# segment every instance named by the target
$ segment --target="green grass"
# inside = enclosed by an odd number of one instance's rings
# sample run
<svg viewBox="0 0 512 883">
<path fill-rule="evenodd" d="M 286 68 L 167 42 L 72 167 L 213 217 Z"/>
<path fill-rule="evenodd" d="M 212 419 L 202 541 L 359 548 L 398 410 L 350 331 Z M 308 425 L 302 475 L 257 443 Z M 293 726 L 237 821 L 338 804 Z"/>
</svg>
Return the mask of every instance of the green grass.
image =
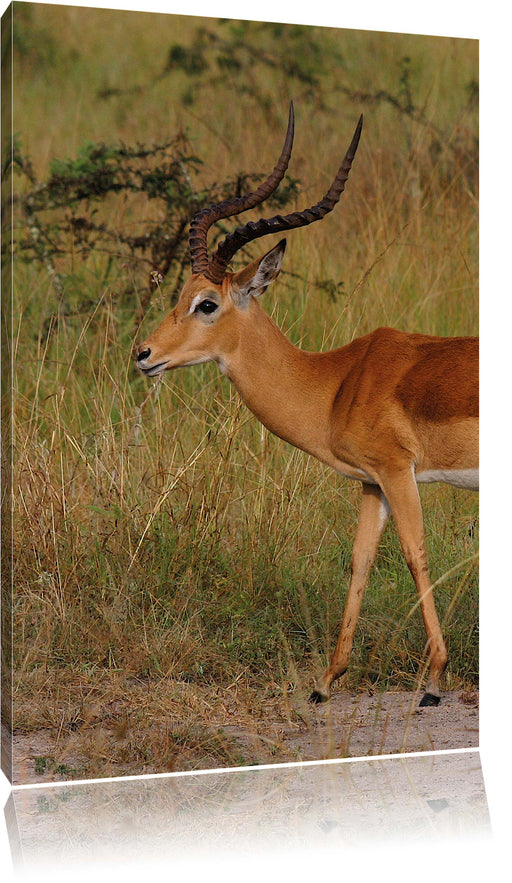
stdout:
<svg viewBox="0 0 512 883">
<path fill-rule="evenodd" d="M 234 747 L 213 738 L 209 726 L 222 717 L 222 696 L 231 696 L 243 720 L 250 720 L 265 698 L 284 696 L 292 683 L 306 691 L 334 647 L 346 592 L 360 489 L 263 431 L 213 365 L 172 373 L 153 386 L 136 372 L 130 357 L 139 295 L 124 264 L 93 254 L 83 263 L 64 256 L 58 267 L 66 287 L 62 298 L 44 270 L 15 264 L 13 317 L 14 391 L 14 649 L 15 727 L 27 731 L 41 727 L 72 733 L 78 722 L 86 735 L 87 771 L 107 775 L 123 762 L 135 771 L 194 765 L 202 744 L 205 765 L 243 763 Z M 476 110 L 468 101 L 468 88 L 477 75 L 476 45 L 469 41 L 314 30 L 326 50 L 342 54 L 342 69 L 322 71 L 320 93 L 274 69 L 255 72 L 256 84 L 226 77 L 223 89 L 202 85 L 192 106 L 183 99 L 187 76 L 157 80 L 171 42 L 192 40 L 197 22 L 186 19 L 28 5 L 17 9 L 15 129 L 41 176 L 53 158 L 74 156 L 83 140 L 158 140 L 187 125 L 203 161 L 202 183 L 233 174 L 233 167 L 263 171 L 279 149 L 289 96 L 295 97 L 298 120 L 293 172 L 303 179 L 300 203 L 315 200 L 336 168 L 362 103 L 341 91 L 400 94 L 401 58 L 410 57 L 409 86 L 428 123 L 444 133 L 445 152 L 434 152 L 428 126 L 384 102 L 366 102 L 363 141 L 337 217 L 290 235 L 284 273 L 263 304 L 293 341 L 308 349 L 330 349 L 383 324 L 436 334 L 474 334 L 478 328 L 476 183 L 472 170 Z M 477 501 L 470 494 L 441 487 L 422 488 L 431 570 L 450 657 L 445 686 L 470 688 L 478 681 Z M 352 689 L 414 689 L 422 670 L 425 638 L 413 586 L 392 525 L 387 529 L 366 593 L 346 685 Z M 120 707 L 138 721 L 138 741 L 105 739 L 86 727 L 118 717 Z M 171 286 L 166 282 L 150 304 L 141 333 L 155 326 L 167 309 Z M 151 83 L 145 90 L 100 101 L 99 88 Z M 160 750 L 163 707 L 183 724 Z M 263 36 L 257 27 L 244 38 L 260 46 Z M 208 26 L 223 35 L 223 26 L 211 21 Z M 261 96 L 273 96 L 270 111 Z"/>
</svg>

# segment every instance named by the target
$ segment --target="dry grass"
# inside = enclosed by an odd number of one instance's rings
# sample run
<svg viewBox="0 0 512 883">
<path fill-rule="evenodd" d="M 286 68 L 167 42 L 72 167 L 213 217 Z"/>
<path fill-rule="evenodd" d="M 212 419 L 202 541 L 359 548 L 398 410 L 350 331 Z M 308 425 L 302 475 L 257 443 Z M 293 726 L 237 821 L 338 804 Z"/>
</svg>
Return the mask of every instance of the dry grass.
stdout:
<svg viewBox="0 0 512 883">
<path fill-rule="evenodd" d="M 15 267 L 13 326 L 14 384 L 14 523 L 15 727 L 20 731 L 49 727 L 58 745 L 74 739 L 83 765 L 73 774 L 102 775 L 253 762 L 227 737 L 218 737 L 228 707 L 248 733 L 267 717 L 289 716 L 288 689 L 304 691 L 333 646 L 342 608 L 358 502 L 358 489 L 268 434 L 254 420 L 212 365 L 174 374 L 151 386 L 132 369 L 131 348 L 137 296 L 129 304 L 122 294 L 131 280 L 123 261 L 108 265 L 94 253 L 84 265 L 63 258 L 61 272 L 69 274 L 67 309 L 59 309 L 53 281 L 35 267 Z M 293 172 L 304 180 L 300 203 L 317 199 L 348 141 L 361 103 L 342 92 L 398 91 L 400 57 L 411 57 L 411 84 L 428 125 L 398 112 L 387 102 L 368 103 L 362 145 L 338 218 L 291 234 L 282 282 L 267 294 L 266 307 L 293 340 L 308 349 L 335 347 L 382 324 L 441 334 L 477 332 L 477 192 L 473 167 L 477 112 L 467 101 L 467 86 L 476 75 L 475 47 L 469 42 L 325 31 L 325 46 L 337 45 L 345 59 L 344 70 L 325 75 L 322 107 L 279 71 L 266 72 L 259 90 L 279 97 L 269 112 L 251 96 L 233 99 L 241 85 L 227 77 L 224 91 L 212 94 L 206 84 L 192 107 L 181 102 L 184 74 L 103 103 L 95 94 L 106 85 L 149 83 L 164 67 L 169 43 L 193 37 L 195 20 L 166 18 L 159 21 L 157 44 L 153 16 L 34 6 L 19 25 L 26 49 L 14 56 L 17 81 L 15 125 L 40 175 L 52 156 L 72 156 L 83 140 L 157 140 L 187 124 L 204 159 L 203 182 L 233 173 L 233 163 L 253 171 L 273 162 L 289 95 L 293 92 L 299 117 Z M 447 686 L 471 688 L 477 681 L 477 505 L 469 494 L 429 487 L 424 493 L 432 570 L 451 654 Z M 348 685 L 364 689 L 413 688 L 422 668 L 424 637 L 411 584 L 392 528 L 387 532 L 363 609 Z M 154 327 L 167 308 L 170 290 L 166 283 L 150 305 L 143 328 Z M 431 125 L 445 133 L 440 150 L 432 149 Z M 50 68 L 44 56 L 58 44 L 58 57 Z"/>
</svg>

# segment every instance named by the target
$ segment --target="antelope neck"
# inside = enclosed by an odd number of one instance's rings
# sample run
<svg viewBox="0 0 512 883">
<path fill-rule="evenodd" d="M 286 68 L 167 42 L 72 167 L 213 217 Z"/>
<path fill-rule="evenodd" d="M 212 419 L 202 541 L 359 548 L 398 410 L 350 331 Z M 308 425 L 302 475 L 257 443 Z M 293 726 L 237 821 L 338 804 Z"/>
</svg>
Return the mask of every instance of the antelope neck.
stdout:
<svg viewBox="0 0 512 883">
<path fill-rule="evenodd" d="M 315 353 L 304 351 L 293 345 L 254 300 L 250 309 L 242 317 L 237 341 L 232 351 L 220 359 L 224 372 L 233 383 L 248 408 L 270 431 L 291 444 L 331 464 L 333 459 L 329 444 L 329 417 L 336 390 L 343 375 L 343 364 L 334 375 L 324 373 L 322 363 L 330 357 L 331 353 Z"/>
</svg>

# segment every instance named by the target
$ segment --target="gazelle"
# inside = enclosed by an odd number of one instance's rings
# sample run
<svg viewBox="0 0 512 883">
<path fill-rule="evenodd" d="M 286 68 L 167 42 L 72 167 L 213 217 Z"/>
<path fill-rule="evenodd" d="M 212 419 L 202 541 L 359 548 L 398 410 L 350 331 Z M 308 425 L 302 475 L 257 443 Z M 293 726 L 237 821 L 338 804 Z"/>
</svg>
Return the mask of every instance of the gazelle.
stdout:
<svg viewBox="0 0 512 883">
<path fill-rule="evenodd" d="M 323 200 L 303 211 L 248 223 L 226 236 L 210 259 L 207 250 L 207 231 L 217 221 L 237 215 L 263 202 L 278 187 L 290 160 L 294 130 L 294 112 L 291 104 L 288 128 L 281 155 L 271 174 L 253 193 L 206 207 L 193 218 L 190 230 L 191 277 L 183 287 L 176 307 L 137 349 L 137 365 L 144 374 L 154 377 L 166 370 L 213 360 L 231 381 L 250 410 L 273 433 L 332 467 L 337 473 L 362 482 L 362 501 L 352 556 L 350 584 L 337 645 L 328 668 L 317 681 L 310 700 L 317 702 L 329 699 L 331 684 L 346 671 L 365 586 L 390 511 L 393 515 L 405 558 L 416 585 L 427 638 L 430 676 L 420 706 L 439 704 L 439 681 L 447 661 L 447 652 L 435 607 L 427 558 L 418 483 L 440 481 L 464 488 L 478 489 L 478 338 L 443 338 L 382 328 L 331 352 L 305 352 L 293 346 L 259 305 L 258 299 L 279 274 L 286 243 L 283 239 L 264 255 L 236 272 L 228 272 L 229 261 L 242 246 L 258 237 L 303 226 L 321 219 L 335 207 L 344 188 L 360 138 L 362 116 L 337 175 Z"/>
</svg>

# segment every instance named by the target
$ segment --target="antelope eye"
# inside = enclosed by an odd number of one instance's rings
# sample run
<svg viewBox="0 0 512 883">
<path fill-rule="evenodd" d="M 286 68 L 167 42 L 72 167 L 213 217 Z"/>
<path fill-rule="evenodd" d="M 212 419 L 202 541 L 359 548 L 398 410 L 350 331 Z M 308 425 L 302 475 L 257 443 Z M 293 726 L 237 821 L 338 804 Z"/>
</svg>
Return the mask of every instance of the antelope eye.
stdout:
<svg viewBox="0 0 512 883">
<path fill-rule="evenodd" d="M 201 312 L 206 315 L 210 315 L 216 310 L 218 309 L 218 304 L 211 300 L 205 299 L 199 303 L 195 309 L 195 312 Z"/>
</svg>

